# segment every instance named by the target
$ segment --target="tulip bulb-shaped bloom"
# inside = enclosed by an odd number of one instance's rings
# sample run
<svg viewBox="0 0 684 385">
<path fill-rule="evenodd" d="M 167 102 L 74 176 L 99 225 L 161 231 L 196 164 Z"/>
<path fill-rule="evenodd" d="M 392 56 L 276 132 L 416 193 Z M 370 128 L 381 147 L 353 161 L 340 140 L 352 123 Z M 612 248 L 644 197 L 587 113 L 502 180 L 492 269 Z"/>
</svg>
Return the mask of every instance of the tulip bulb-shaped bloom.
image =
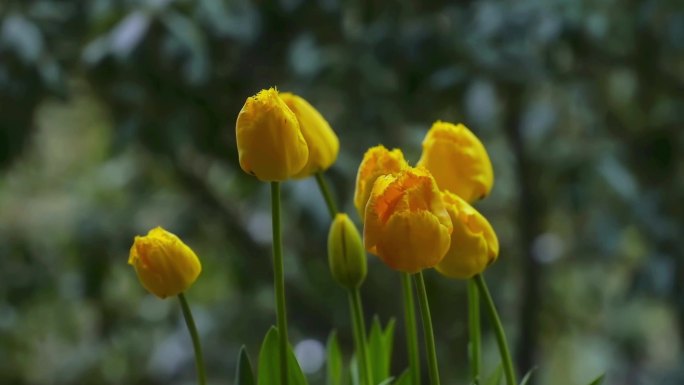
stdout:
<svg viewBox="0 0 684 385">
<path fill-rule="evenodd" d="M 365 212 L 364 243 L 367 250 L 376 255 L 391 268 L 408 273 L 415 273 L 427 268 L 433 267 L 440 262 L 449 248 L 452 223 L 442 201 L 441 193 L 429 172 L 425 169 L 408 167 L 396 174 L 380 176 L 375 182 Z"/>
<path fill-rule="evenodd" d="M 367 274 L 367 264 L 365 251 L 362 242 L 361 237 L 356 227 L 346 214 L 342 213 L 338 213 L 332 223 L 330 229 L 328 239 L 328 254 L 329 264 L 333 278 L 342 286 L 348 289 L 355 289 L 361 286 Z"/>
<path fill-rule="evenodd" d="M 489 157 L 481 141 L 465 126 L 461 124 L 456 125 L 446 122 L 436 121 L 427 134 L 422 144 L 423 150 L 422 155 L 417 165 L 427 168 L 432 174 L 441 190 L 447 190 L 457 195 L 471 203 L 488 195 L 493 187 L 493 168 Z"/>
<path fill-rule="evenodd" d="M 499 244 L 496 234 L 487 219 L 461 198 L 452 193 L 444 192 L 443 199 L 453 225 L 453 231 L 451 235 L 451 246 L 443 259 L 435 268 L 439 273 L 452 278 L 470 278 L 482 272 L 497 259 L 499 251 Z"/>
<path fill-rule="evenodd" d="M 148 291 L 161 298 L 180 294 L 194 283 L 201 271 L 201 264 L 196 254 L 175 235 L 160 227 L 156 227 L 148 232 L 147 236 L 136 236 L 129 255 L 128 263 L 134 267 L 141 283 Z"/>
<path fill-rule="evenodd" d="M 282 181 L 293 177 L 302 171 L 308 160 L 309 154 L 307 143 L 302 133 L 296 116 L 280 97 L 276 89 L 261 90 L 257 95 L 248 98 L 238 116 L 236 123 L 236 137 L 240 166 L 246 172 L 255 176 L 261 181 Z"/>
<path fill-rule="evenodd" d="M 303 169 L 293 177 L 297 178 L 304 178 L 329 168 L 336 160 L 339 150 L 339 140 L 335 133 L 322 115 L 310 104 L 304 99 L 292 93 L 281 93 L 280 97 L 295 115 L 299 124 L 300 129 L 308 146 L 309 154 L 308 160 Z"/>
<path fill-rule="evenodd" d="M 357 174 L 354 198 L 354 203 L 357 210 L 362 221 L 364 220 L 365 210 L 368 201 L 375 181 L 379 176 L 397 173 L 408 166 L 400 149 L 394 149 L 390 151 L 382 145 L 378 145 L 367 150 L 359 167 Z"/>
</svg>

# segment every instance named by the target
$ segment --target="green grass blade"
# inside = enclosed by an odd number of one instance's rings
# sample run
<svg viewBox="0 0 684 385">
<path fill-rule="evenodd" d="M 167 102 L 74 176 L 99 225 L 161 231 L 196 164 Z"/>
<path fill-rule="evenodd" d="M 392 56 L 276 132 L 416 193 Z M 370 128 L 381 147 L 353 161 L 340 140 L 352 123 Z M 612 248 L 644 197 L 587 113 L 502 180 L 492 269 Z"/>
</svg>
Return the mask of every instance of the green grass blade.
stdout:
<svg viewBox="0 0 684 385">
<path fill-rule="evenodd" d="M 327 341 L 327 370 L 326 374 L 327 378 L 326 385 L 342 385 L 342 380 L 343 364 L 342 357 L 335 329 L 330 334 Z"/>
<path fill-rule="evenodd" d="M 499 364 L 496 368 L 490 375 L 487 379 L 487 380 L 482 383 L 485 385 L 498 385 L 500 384 L 503 377 L 503 367 L 501 363 L 499 363 Z"/>
<path fill-rule="evenodd" d="M 253 370 L 244 344 L 240 349 L 238 357 L 236 372 L 234 383 L 236 385 L 255 385 Z"/>
<path fill-rule="evenodd" d="M 590 381 L 589 385 L 598 385 L 602 384 L 603 381 L 605 376 L 605 373 L 599 376 L 591 382 Z"/>
<path fill-rule="evenodd" d="M 536 369 L 536 367 L 534 367 L 528 371 L 525 375 L 520 383 L 520 385 L 526 385 L 530 380 L 531 376 Z"/>
</svg>

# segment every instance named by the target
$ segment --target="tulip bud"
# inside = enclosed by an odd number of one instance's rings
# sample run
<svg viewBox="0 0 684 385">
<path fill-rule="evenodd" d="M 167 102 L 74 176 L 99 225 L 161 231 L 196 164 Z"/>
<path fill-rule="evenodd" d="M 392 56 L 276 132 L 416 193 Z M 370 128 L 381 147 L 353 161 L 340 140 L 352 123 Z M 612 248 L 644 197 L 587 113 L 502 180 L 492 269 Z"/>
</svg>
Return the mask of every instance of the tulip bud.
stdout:
<svg viewBox="0 0 684 385">
<path fill-rule="evenodd" d="M 201 272 L 201 264 L 195 253 L 175 235 L 160 227 L 156 227 L 148 232 L 147 236 L 136 236 L 130 251 L 128 263 L 134 267 L 140 282 L 148 291 L 162 299 L 171 296 L 180 294 L 193 284 Z"/>
<path fill-rule="evenodd" d="M 257 95 L 248 98 L 238 116 L 236 123 L 236 139 L 240 165 L 243 170 L 263 181 L 282 181 L 290 178 L 300 173 L 308 161 L 309 150 L 295 115 L 280 97 L 276 89 L 261 90 Z"/>
<path fill-rule="evenodd" d="M 296 178 L 304 178 L 329 168 L 336 160 L 339 150 L 339 140 L 335 133 L 322 115 L 310 104 L 304 99 L 292 93 L 281 93 L 280 97 L 295 115 L 298 121 L 300 128 L 309 150 L 309 155 L 307 163 L 301 171 L 294 176 Z"/>
<path fill-rule="evenodd" d="M 391 268 L 402 272 L 415 273 L 427 268 L 433 267 L 440 262 L 449 248 L 452 229 L 451 221 L 442 201 L 442 195 L 430 173 L 425 169 L 408 167 L 397 174 L 380 176 L 375 182 L 365 211 L 364 244 L 369 252 L 376 255 Z"/>
<path fill-rule="evenodd" d="M 367 150 L 358 169 L 356 181 L 356 185 L 354 197 L 354 204 L 362 221 L 364 221 L 365 210 L 375 181 L 381 175 L 393 174 L 397 173 L 408 166 L 400 149 L 394 149 L 390 151 L 382 145 L 378 145 Z"/>
<path fill-rule="evenodd" d="M 499 251 L 499 244 L 496 234 L 487 219 L 461 198 L 448 192 L 444 192 L 443 199 L 453 225 L 453 231 L 451 235 L 451 246 L 443 259 L 435 268 L 440 274 L 453 278 L 470 278 L 482 272 L 497 259 Z"/>
<path fill-rule="evenodd" d="M 361 237 L 356 227 L 346 214 L 338 213 L 331 225 L 328 237 L 328 256 L 331 272 L 334 279 L 342 286 L 348 289 L 354 289 L 360 287 L 365 279 L 367 272 L 367 264 L 365 252 L 362 243 Z"/>
<path fill-rule="evenodd" d="M 484 146 L 480 141 L 467 127 L 462 124 L 455 125 L 447 122 L 436 121 L 427 134 L 423 142 L 423 152 L 417 166 L 422 166 L 428 169 L 434 177 L 440 189 L 449 191 L 471 203 L 488 195 L 492 189 L 494 180 L 492 164 Z"/>
</svg>

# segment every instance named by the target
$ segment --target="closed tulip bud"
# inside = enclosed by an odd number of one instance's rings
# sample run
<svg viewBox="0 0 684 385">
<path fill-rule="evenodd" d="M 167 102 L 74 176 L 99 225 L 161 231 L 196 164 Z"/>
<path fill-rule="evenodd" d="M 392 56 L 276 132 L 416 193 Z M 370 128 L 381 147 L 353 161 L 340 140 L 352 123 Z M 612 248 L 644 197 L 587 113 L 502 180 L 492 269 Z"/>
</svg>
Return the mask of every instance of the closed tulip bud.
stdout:
<svg viewBox="0 0 684 385">
<path fill-rule="evenodd" d="M 342 286 L 348 289 L 354 289 L 360 287 L 365 279 L 367 272 L 367 264 L 365 252 L 360 235 L 356 227 L 346 214 L 338 213 L 331 225 L 328 237 L 328 256 L 329 264 L 333 278 Z"/>
<path fill-rule="evenodd" d="M 148 232 L 147 236 L 136 236 L 129 255 L 128 263 L 133 266 L 142 285 L 149 291 L 160 298 L 177 295 L 189 288 L 195 282 L 201 271 L 201 264 L 196 254 L 175 235 L 160 227 L 156 227 Z"/>
<path fill-rule="evenodd" d="M 322 115 L 310 104 L 304 99 L 292 93 L 281 93 L 280 96 L 285 103 L 295 115 L 298 121 L 300 129 L 308 146 L 309 152 L 308 160 L 303 169 L 293 177 L 298 178 L 302 178 L 310 176 L 318 172 L 328 169 L 336 160 L 339 150 L 339 140 L 335 133 Z"/>
<path fill-rule="evenodd" d="M 276 89 L 261 90 L 257 95 L 248 98 L 238 116 L 236 123 L 236 137 L 240 166 L 246 172 L 255 176 L 261 181 L 282 181 L 293 177 L 301 171 L 307 163 L 309 155 L 309 150 L 295 115 L 280 97 Z"/>
<path fill-rule="evenodd" d="M 435 181 L 426 169 L 409 167 L 394 175 L 386 175 L 378 177 L 374 184 L 365 212 L 364 243 L 367 251 L 376 255 L 391 268 L 408 273 L 415 273 L 427 268 L 433 267 L 440 262 L 449 248 L 452 224 Z"/>
<path fill-rule="evenodd" d="M 453 225 L 453 231 L 451 235 L 451 246 L 444 258 L 435 268 L 439 273 L 452 278 L 470 278 L 482 272 L 497 259 L 499 251 L 499 243 L 493 228 L 484 216 L 462 199 L 454 194 L 445 191 L 443 199 Z"/>
<path fill-rule="evenodd" d="M 394 149 L 390 151 L 382 145 L 378 145 L 367 150 L 359 167 L 357 174 L 354 198 L 354 204 L 362 221 L 364 221 L 365 209 L 373 188 L 374 182 L 379 176 L 397 173 L 408 166 L 401 149 Z"/>
<path fill-rule="evenodd" d="M 455 125 L 447 122 L 436 121 L 427 134 L 422 144 L 423 150 L 422 155 L 417 165 L 427 168 L 433 175 L 440 189 L 450 191 L 470 203 L 485 197 L 490 193 L 494 181 L 492 164 L 484 146 L 481 142 L 467 127 L 462 124 Z"/>
</svg>

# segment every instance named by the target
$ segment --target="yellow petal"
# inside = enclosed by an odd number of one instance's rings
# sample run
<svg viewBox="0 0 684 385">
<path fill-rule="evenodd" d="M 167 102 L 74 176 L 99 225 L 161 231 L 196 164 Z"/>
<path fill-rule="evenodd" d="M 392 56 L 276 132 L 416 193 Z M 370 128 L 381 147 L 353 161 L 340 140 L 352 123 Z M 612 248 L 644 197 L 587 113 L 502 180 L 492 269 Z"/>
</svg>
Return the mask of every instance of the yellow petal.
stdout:
<svg viewBox="0 0 684 385">
<path fill-rule="evenodd" d="M 407 167 L 399 173 L 381 176 L 376 179 L 365 211 L 364 244 L 367 250 L 376 255 L 391 268 L 410 273 L 415 273 L 425 268 L 434 267 L 443 257 L 449 248 L 452 227 L 450 218 L 443 204 L 441 195 L 433 178 L 426 170 Z"/>
<path fill-rule="evenodd" d="M 300 129 L 308 146 L 309 152 L 308 161 L 302 170 L 293 177 L 297 178 L 304 178 L 329 168 L 336 160 L 339 150 L 339 139 L 326 120 L 315 108 L 304 99 L 292 93 L 281 93 L 280 96 L 285 103 L 295 115 L 298 121 Z"/>
<path fill-rule="evenodd" d="M 423 152 L 417 166 L 423 166 L 431 172 L 440 188 L 451 192 L 471 203 L 488 195 L 492 189 L 494 180 L 492 164 L 484 146 L 481 142 L 467 127 L 462 124 L 455 125 L 447 122 L 437 121 L 428 132 L 423 142 Z"/>
<path fill-rule="evenodd" d="M 496 234 L 487 219 L 466 202 L 454 194 L 445 191 L 443 199 L 453 224 L 453 231 L 451 235 L 451 246 L 444 258 L 435 268 L 439 273 L 452 278 L 470 278 L 482 272 L 497 259 L 499 251 L 499 244 Z"/>
<path fill-rule="evenodd" d="M 236 139 L 240 166 L 246 172 L 255 176 L 262 181 L 281 181 L 291 178 L 299 173 L 307 163 L 309 155 L 309 150 L 295 115 L 280 97 L 276 89 L 261 90 L 257 95 L 248 98 L 238 116 L 236 123 Z"/>
<path fill-rule="evenodd" d="M 370 196 L 375 181 L 379 176 L 397 173 L 408 166 L 401 151 L 397 148 L 390 151 L 380 144 L 367 150 L 358 169 L 356 181 L 356 185 L 354 197 L 354 203 L 358 213 L 363 222 L 364 216 L 365 208 Z"/>
<path fill-rule="evenodd" d="M 201 264 L 195 253 L 176 236 L 160 227 L 158 227 L 149 231 L 146 236 L 136 236 L 130 251 L 128 263 L 133 266 L 142 285 L 150 292 L 161 298 L 180 294 L 193 284 L 201 272 Z"/>
</svg>

